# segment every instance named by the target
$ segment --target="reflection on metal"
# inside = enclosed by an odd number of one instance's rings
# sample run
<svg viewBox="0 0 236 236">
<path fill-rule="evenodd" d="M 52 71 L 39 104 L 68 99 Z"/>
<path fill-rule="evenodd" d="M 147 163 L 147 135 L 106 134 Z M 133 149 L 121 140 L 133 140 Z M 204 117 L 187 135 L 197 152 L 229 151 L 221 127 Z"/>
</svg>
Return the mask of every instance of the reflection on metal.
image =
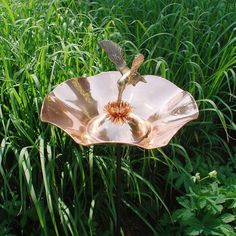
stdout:
<svg viewBox="0 0 236 236">
<path fill-rule="evenodd" d="M 137 83 L 135 87 L 131 86 L 127 86 L 122 95 L 122 101 L 130 105 L 132 109 L 127 112 L 124 122 L 118 124 L 111 119 L 106 109 L 111 102 L 116 101 L 119 93 L 117 89 L 117 82 L 121 77 L 120 71 L 114 72 L 105 72 L 91 77 L 70 79 L 59 85 L 45 98 L 41 112 L 41 120 L 55 125 L 63 130 L 67 133 L 78 143 L 84 145 L 88 145 L 104 143 L 120 143 L 133 145 L 148 149 L 160 147 L 166 145 L 177 131 L 188 122 L 198 117 L 198 109 L 194 99 L 189 93 L 182 90 L 169 81 L 157 76 L 149 75 L 144 76 L 146 83 Z"/>
</svg>

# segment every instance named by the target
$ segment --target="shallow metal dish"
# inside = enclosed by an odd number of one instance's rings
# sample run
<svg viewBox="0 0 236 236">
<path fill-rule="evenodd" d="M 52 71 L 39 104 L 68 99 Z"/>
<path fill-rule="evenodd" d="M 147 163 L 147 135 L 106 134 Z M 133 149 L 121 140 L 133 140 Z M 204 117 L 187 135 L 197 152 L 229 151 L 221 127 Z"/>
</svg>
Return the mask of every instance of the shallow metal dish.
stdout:
<svg viewBox="0 0 236 236">
<path fill-rule="evenodd" d="M 62 129 L 68 134 L 78 143 L 84 145 L 88 145 L 106 143 L 120 143 L 138 146 L 143 148 L 150 149 L 165 146 L 180 128 L 190 121 L 197 118 L 199 113 L 198 108 L 194 99 L 188 92 L 182 90 L 169 81 L 160 77 L 152 75 L 143 76 L 148 83 L 139 83 L 135 86 L 128 86 L 124 92 L 122 100 L 129 103 L 132 107 L 132 111 L 129 122 L 122 124 L 115 124 L 108 118 L 104 108 L 108 103 L 116 100 L 118 94 L 117 85 L 117 81 L 121 76 L 120 72 L 116 71 L 110 71 L 86 78 L 76 78 L 68 80 L 62 83 L 46 96 L 41 111 L 41 120 L 52 124 Z"/>
</svg>

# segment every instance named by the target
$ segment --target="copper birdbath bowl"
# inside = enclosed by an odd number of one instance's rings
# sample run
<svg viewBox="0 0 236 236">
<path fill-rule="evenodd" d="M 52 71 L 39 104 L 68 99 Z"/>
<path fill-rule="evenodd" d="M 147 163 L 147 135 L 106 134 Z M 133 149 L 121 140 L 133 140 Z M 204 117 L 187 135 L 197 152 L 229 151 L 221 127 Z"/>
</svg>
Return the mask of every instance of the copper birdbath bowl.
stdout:
<svg viewBox="0 0 236 236">
<path fill-rule="evenodd" d="M 144 56 L 139 54 L 135 57 L 130 68 L 126 64 L 121 47 L 114 42 L 105 40 L 99 43 L 101 47 L 105 50 L 109 58 L 116 66 L 119 71 L 113 71 L 105 72 L 89 77 L 74 78 L 66 81 L 57 86 L 53 91 L 48 94 L 44 100 L 41 112 L 41 120 L 52 124 L 62 129 L 77 143 L 85 146 L 99 144 L 111 143 L 132 145 L 147 149 L 151 149 L 165 146 L 182 126 L 188 122 L 198 117 L 198 108 L 194 99 L 188 92 L 184 91 L 169 81 L 160 77 L 152 75 L 142 76 L 137 72 L 144 60 Z M 116 213 L 117 211 L 115 235 L 121 235 L 121 145 L 117 145 L 116 164 Z"/>
<path fill-rule="evenodd" d="M 117 95 L 117 81 L 121 76 L 120 72 L 106 72 L 93 76 L 85 78 L 76 78 L 65 81 L 56 87 L 44 100 L 41 112 L 41 120 L 52 124 L 60 128 L 70 135 L 75 142 L 86 146 L 90 145 L 106 143 L 117 143 L 133 145 L 148 149 L 152 149 L 166 145 L 179 129 L 188 122 L 198 117 L 198 109 L 194 99 L 189 93 L 182 90 L 169 81 L 157 76 L 149 75 L 143 76 L 148 83 L 138 83 L 135 87 L 131 86 L 127 87 L 123 94 L 122 101 L 126 102 L 132 108 L 124 122 L 114 121 L 112 116 L 110 116 L 106 108 L 112 101 L 116 101 Z"/>
</svg>

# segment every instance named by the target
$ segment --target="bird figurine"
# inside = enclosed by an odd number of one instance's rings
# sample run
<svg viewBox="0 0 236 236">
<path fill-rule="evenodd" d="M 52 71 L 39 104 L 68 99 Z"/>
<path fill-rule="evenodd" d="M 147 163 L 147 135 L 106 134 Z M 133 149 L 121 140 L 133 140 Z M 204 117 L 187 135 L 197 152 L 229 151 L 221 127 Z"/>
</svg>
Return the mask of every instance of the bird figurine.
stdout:
<svg viewBox="0 0 236 236">
<path fill-rule="evenodd" d="M 121 77 L 118 81 L 118 97 L 117 101 L 121 103 L 123 91 L 127 87 L 125 86 L 132 84 L 134 87 L 139 81 L 146 83 L 146 81 L 143 76 L 141 76 L 138 72 L 139 67 L 140 67 L 144 60 L 144 56 L 145 55 L 141 54 L 136 55 L 132 63 L 131 68 L 128 67 L 124 58 L 123 51 L 121 47 L 117 44 L 109 40 L 103 40 L 99 42 L 100 47 L 102 47 L 108 55 L 109 59 L 115 64 L 117 69 L 121 72 L 122 76 Z"/>
</svg>

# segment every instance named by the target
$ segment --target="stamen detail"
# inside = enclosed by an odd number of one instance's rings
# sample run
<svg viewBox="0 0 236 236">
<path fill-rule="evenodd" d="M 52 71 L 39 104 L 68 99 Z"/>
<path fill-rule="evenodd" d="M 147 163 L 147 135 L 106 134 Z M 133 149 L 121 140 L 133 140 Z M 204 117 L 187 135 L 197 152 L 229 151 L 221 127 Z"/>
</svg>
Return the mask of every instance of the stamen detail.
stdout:
<svg viewBox="0 0 236 236">
<path fill-rule="evenodd" d="M 118 124 L 123 124 L 128 122 L 129 113 L 132 111 L 132 108 L 130 104 L 128 103 L 123 101 L 119 102 L 115 101 L 116 102 L 109 102 L 104 108 L 105 110 L 108 114 L 109 118 L 113 123 Z"/>
</svg>

